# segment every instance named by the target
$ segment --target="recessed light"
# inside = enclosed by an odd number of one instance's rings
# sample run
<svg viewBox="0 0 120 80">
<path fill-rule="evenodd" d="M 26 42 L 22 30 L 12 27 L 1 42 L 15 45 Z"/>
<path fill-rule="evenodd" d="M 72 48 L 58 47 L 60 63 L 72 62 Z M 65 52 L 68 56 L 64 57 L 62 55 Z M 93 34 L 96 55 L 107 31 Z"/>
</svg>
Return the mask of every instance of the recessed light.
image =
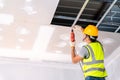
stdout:
<svg viewBox="0 0 120 80">
<path fill-rule="evenodd" d="M 23 27 L 19 27 L 16 29 L 16 33 L 22 35 L 27 35 L 31 32 L 29 30 Z"/>
<path fill-rule="evenodd" d="M 29 15 L 33 15 L 37 13 L 38 12 L 34 10 L 33 7 L 29 6 L 26 6 L 22 9 Z"/>
<path fill-rule="evenodd" d="M 14 22 L 14 16 L 10 14 L 5 14 L 1 13 L 0 16 L 0 24 L 10 25 L 11 24 Z"/>
</svg>

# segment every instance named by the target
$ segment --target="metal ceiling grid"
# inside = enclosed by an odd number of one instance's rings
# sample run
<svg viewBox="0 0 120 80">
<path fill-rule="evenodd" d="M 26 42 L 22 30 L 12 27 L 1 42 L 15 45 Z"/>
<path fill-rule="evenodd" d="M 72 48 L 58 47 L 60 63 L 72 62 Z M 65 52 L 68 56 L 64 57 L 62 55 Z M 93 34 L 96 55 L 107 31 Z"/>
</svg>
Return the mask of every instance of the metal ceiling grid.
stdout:
<svg viewBox="0 0 120 80">
<path fill-rule="evenodd" d="M 83 0 L 60 0 L 60 1 L 57 8 L 52 21 L 51 24 L 58 25 L 69 26 L 69 27 L 74 25 L 76 24 L 80 25 L 84 28 L 89 24 L 93 24 L 98 26 L 99 30 L 113 32 L 118 32 L 119 34 L 120 30 L 119 28 L 120 24 L 120 0 L 85 0 L 87 1 Z M 83 7 L 85 2 L 87 2 L 85 7 L 84 7 L 83 11 L 81 10 Z M 77 19 L 75 18 L 80 17 Z"/>
</svg>

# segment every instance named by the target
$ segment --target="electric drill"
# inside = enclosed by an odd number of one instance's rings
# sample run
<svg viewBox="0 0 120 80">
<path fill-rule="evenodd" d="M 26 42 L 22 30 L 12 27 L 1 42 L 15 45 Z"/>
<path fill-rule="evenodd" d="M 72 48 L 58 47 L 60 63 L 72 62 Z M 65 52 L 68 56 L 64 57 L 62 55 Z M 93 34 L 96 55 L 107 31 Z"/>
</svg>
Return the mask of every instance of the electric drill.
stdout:
<svg viewBox="0 0 120 80">
<path fill-rule="evenodd" d="M 75 35 L 73 29 L 71 31 L 71 42 L 74 42 L 75 40 Z"/>
</svg>

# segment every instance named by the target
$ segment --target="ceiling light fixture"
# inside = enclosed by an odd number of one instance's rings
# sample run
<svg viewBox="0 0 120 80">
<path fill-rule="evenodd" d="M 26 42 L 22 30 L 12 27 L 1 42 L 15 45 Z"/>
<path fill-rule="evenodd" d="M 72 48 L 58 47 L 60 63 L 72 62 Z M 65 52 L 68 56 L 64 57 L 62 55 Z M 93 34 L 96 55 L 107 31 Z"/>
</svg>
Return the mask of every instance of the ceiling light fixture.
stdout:
<svg viewBox="0 0 120 80">
<path fill-rule="evenodd" d="M 29 15 L 33 15 L 37 13 L 38 12 L 34 10 L 33 7 L 29 6 L 26 6 L 22 9 Z"/>
<path fill-rule="evenodd" d="M 19 27 L 16 29 L 16 33 L 22 35 L 27 35 L 31 32 L 29 30 L 23 27 Z"/>
<path fill-rule="evenodd" d="M 10 14 L 6 14 L 2 13 L 0 15 L 0 24 L 10 25 L 11 24 L 14 22 L 14 16 Z"/>
</svg>

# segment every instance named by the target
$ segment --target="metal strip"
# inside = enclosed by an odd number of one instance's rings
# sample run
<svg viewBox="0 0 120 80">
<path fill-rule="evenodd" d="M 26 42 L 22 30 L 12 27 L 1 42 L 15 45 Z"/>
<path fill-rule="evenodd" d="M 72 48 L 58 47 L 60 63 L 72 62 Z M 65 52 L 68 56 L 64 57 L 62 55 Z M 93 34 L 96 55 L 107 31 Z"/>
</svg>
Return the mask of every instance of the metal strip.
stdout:
<svg viewBox="0 0 120 80">
<path fill-rule="evenodd" d="M 118 0 L 114 0 L 111 5 L 107 10 L 100 20 L 99 21 L 96 26 L 98 27 L 106 16 L 111 9 Z"/>
<path fill-rule="evenodd" d="M 115 33 L 116 33 L 120 30 L 120 26 L 116 29 Z"/>
<path fill-rule="evenodd" d="M 74 17 L 62 16 L 56 15 L 58 16 L 54 16 L 54 18 L 60 19 L 71 20 L 75 20 L 75 18 Z M 120 23 L 114 22 L 115 23 L 111 22 L 102 22 L 104 23 L 100 23 L 104 25 L 108 25 L 119 26 L 120 24 Z M 97 23 L 99 21 L 95 20 L 91 20 L 85 19 L 80 19 L 77 21 L 86 22 Z M 67 25 L 67 24 L 66 23 L 66 25 Z"/>
<path fill-rule="evenodd" d="M 83 5 L 76 18 L 72 25 L 73 28 L 74 26 L 77 22 L 82 13 L 87 5 L 89 1 L 90 0 L 86 0 Z"/>
</svg>

